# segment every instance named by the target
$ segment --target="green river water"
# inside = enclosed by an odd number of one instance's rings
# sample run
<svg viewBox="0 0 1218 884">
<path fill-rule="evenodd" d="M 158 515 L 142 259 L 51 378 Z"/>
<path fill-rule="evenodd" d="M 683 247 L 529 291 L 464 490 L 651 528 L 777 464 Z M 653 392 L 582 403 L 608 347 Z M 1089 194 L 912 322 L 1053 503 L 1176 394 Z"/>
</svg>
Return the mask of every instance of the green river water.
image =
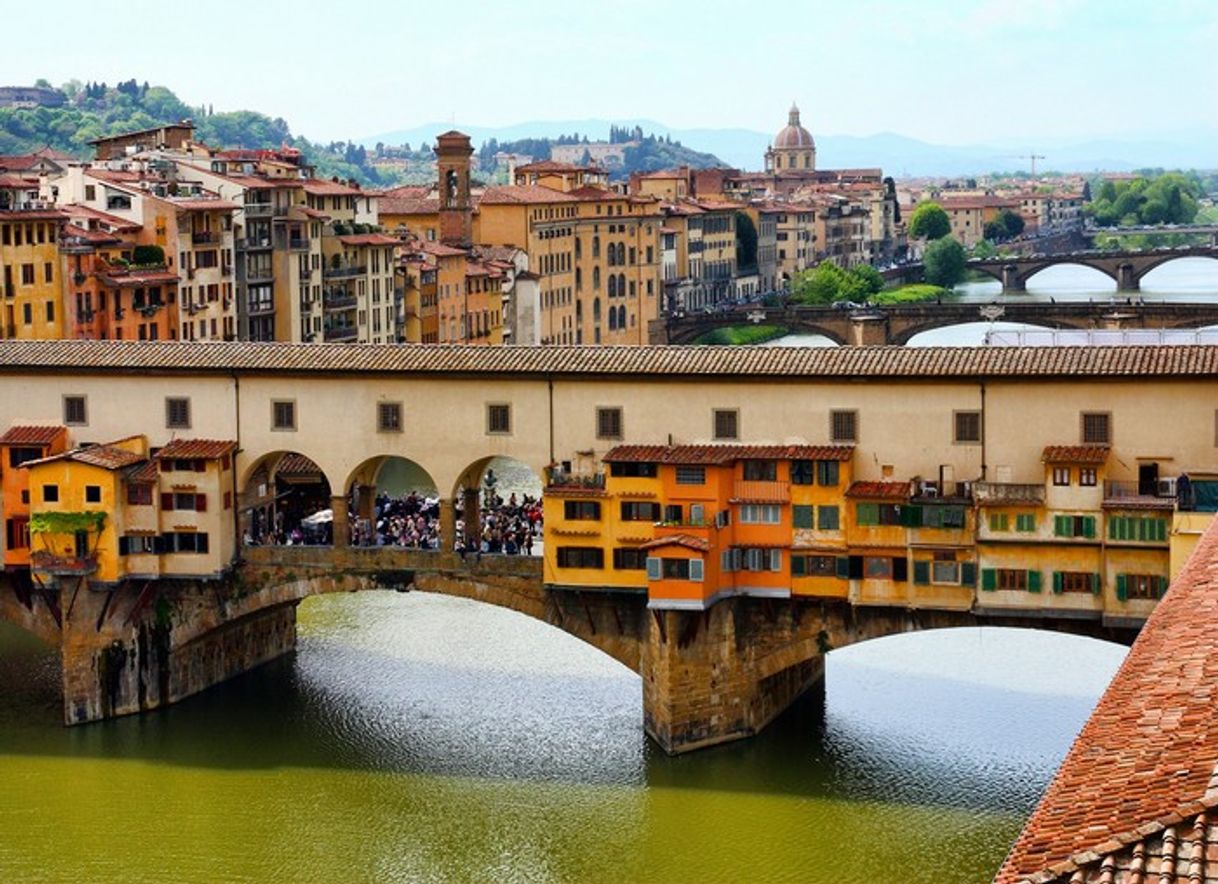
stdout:
<svg viewBox="0 0 1218 884">
<path fill-rule="evenodd" d="M 641 734 L 641 683 L 633 673 L 565 634 L 516 614 L 455 598 L 376 592 L 309 599 L 301 607 L 298 652 L 163 712 L 71 729 L 60 725 L 57 660 L 45 647 L 7 627 L 0 634 L 0 881 L 378 881 L 967 882 L 988 880 L 1125 650 L 1120 647 L 1047 633 L 969 629 L 882 639 L 830 654 L 825 697 L 808 699 L 755 740 L 676 758 L 664 757 Z"/>
</svg>

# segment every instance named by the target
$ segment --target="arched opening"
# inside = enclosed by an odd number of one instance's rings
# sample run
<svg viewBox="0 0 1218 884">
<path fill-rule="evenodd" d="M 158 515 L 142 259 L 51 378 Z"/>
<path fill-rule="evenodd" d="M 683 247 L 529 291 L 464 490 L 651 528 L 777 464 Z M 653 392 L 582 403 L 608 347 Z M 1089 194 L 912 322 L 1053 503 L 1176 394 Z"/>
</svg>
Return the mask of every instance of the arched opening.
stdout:
<svg viewBox="0 0 1218 884">
<path fill-rule="evenodd" d="M 1140 288 L 1143 293 L 1194 295 L 1204 295 L 1211 296 L 1218 291 L 1218 258 L 1201 256 L 1187 256 L 1189 257 L 1168 258 L 1145 273 L 1140 282 Z"/>
<path fill-rule="evenodd" d="M 454 486 L 453 499 L 456 512 L 456 543 L 466 553 L 540 556 L 542 552 L 542 477 L 524 462 L 509 457 L 491 456 L 476 460 L 462 472 Z"/>
<path fill-rule="evenodd" d="M 1012 345 L 1052 344 L 1055 333 L 1059 330 L 1049 326 L 1042 326 L 1026 323 L 997 321 L 993 322 L 962 322 L 927 328 L 910 333 L 905 339 L 893 342 L 913 347 L 978 346 L 986 343 Z"/>
<path fill-rule="evenodd" d="M 381 546 L 428 550 L 439 550 L 441 546 L 440 519 L 440 497 L 437 485 L 427 470 L 414 461 L 395 455 L 377 455 L 366 460 L 353 470 L 346 482 L 350 545 L 355 546 Z"/>
<path fill-rule="evenodd" d="M 240 521 L 243 545 L 329 545 L 333 543 L 333 514 L 331 510 L 332 493 L 329 481 L 319 466 L 307 456 L 298 452 L 283 451 L 265 454 L 249 470 L 240 495 Z"/>
<path fill-rule="evenodd" d="M 1051 294 L 1057 297 L 1070 296 L 1085 298 L 1090 295 L 1109 295 L 1117 290 L 1117 283 L 1115 278 L 1095 268 L 1080 264 L 1068 263 L 1059 263 L 1037 271 L 1027 278 L 1025 286 L 1029 293 L 1038 294 Z"/>
</svg>

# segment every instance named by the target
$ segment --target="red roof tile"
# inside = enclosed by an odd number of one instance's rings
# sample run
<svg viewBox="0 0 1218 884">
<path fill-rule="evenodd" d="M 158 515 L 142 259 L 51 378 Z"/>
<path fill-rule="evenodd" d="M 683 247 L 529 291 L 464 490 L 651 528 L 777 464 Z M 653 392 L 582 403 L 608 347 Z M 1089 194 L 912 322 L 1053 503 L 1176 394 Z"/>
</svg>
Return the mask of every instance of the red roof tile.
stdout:
<svg viewBox="0 0 1218 884">
<path fill-rule="evenodd" d="M 883 500 L 904 500 L 910 498 L 910 484 L 906 482 L 884 481 L 856 481 L 849 486 L 846 492 L 846 497 Z"/>
<path fill-rule="evenodd" d="M 1109 447 L 1105 445 L 1051 445 L 1045 447 L 1042 456 L 1042 462 L 1049 464 L 1057 463 L 1072 464 L 1102 464 L 1106 462 L 1109 452 Z"/>
<path fill-rule="evenodd" d="M 34 461 L 27 462 L 24 466 L 29 466 L 67 460 L 111 470 L 120 469 L 138 464 L 146 460 L 144 456 L 111 445 L 97 445 L 84 448 L 80 448 Z"/>
<path fill-rule="evenodd" d="M 341 196 L 362 195 L 363 191 L 343 183 L 324 179 L 306 179 L 303 183 L 304 191 L 311 194 L 327 196 Z"/>
<path fill-rule="evenodd" d="M 1144 627 L 1121 667 L 1081 731 L 997 875 L 996 884 L 1021 882 L 1164 881 L 1212 881 L 1218 873 L 1213 812 L 1204 813 L 1218 804 L 1218 522 L 1216 518 Z M 1128 870 L 1136 861 L 1144 866 L 1145 878 L 1127 877 L 1116 870 Z M 1159 856 L 1170 856 L 1175 872 Z"/>
<path fill-rule="evenodd" d="M 686 534 L 678 534 L 655 539 L 641 545 L 640 549 L 652 549 L 666 546 L 677 545 L 698 551 L 709 551 L 709 544 L 707 540 Z"/>
<path fill-rule="evenodd" d="M 44 426 L 12 426 L 0 439 L 0 445 L 44 445 L 52 443 L 62 434 L 66 433 L 66 427 L 54 425 Z"/>
<path fill-rule="evenodd" d="M 723 465 L 746 459 L 769 460 L 822 460 L 847 461 L 853 456 L 854 446 L 760 445 L 620 445 L 610 450 L 601 458 L 605 462 L 636 462 L 687 465 Z"/>
<path fill-rule="evenodd" d="M 479 204 L 534 204 L 579 202 L 578 198 L 557 190 L 539 185 L 507 185 L 487 187 L 478 199 Z"/>
<path fill-rule="evenodd" d="M 322 470 L 310 459 L 304 455 L 293 453 L 287 453 L 277 463 L 275 473 L 286 475 L 305 475 L 320 474 Z"/>
<path fill-rule="evenodd" d="M 231 453 L 235 450 L 237 445 L 236 441 L 197 439 L 176 439 L 171 441 L 157 452 L 156 458 L 165 459 L 169 458 L 180 459 L 215 459 Z"/>
</svg>

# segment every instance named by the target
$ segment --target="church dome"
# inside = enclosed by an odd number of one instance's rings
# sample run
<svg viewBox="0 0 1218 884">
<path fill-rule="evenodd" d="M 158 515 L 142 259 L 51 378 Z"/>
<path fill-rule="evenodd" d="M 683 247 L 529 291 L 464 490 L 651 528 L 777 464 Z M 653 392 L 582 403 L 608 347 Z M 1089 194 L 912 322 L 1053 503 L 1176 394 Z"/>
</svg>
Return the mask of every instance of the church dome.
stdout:
<svg viewBox="0 0 1218 884">
<path fill-rule="evenodd" d="M 788 125 L 781 130 L 775 138 L 773 145 L 774 149 L 785 149 L 814 148 L 814 140 L 809 131 L 800 125 L 800 113 L 797 106 L 792 105 L 789 115 Z"/>
</svg>

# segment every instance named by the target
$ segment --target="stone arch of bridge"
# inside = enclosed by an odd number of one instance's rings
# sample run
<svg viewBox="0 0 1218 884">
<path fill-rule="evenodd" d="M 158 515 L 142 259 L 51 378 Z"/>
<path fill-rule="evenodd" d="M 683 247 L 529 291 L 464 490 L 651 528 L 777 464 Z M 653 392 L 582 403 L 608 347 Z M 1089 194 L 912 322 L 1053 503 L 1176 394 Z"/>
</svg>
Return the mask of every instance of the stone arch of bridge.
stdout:
<svg viewBox="0 0 1218 884">
<path fill-rule="evenodd" d="M 460 472 L 452 486 L 451 497 L 454 503 L 462 508 L 462 518 L 467 527 L 479 524 L 481 515 L 491 494 L 501 496 L 506 500 L 519 487 L 521 491 L 518 497 L 527 494 L 540 498 L 545 482 L 545 466 L 539 469 L 521 460 L 509 456 L 489 455 L 473 461 Z M 500 471 L 495 472 L 496 463 Z"/>
<path fill-rule="evenodd" d="M 308 455 L 292 450 L 280 450 L 262 454 L 248 465 L 238 485 L 238 506 L 241 536 L 257 543 L 271 535 L 297 527 L 306 519 L 332 507 L 334 485 L 329 475 Z M 319 521 L 316 540 L 329 532 Z"/>
<path fill-rule="evenodd" d="M 827 629 L 823 644 L 830 652 L 902 635 L 959 629 L 985 627 L 1014 629 L 1028 632 L 1053 633 L 1087 638 L 1127 647 L 1132 644 L 1138 633 L 1137 629 L 1106 626 L 1098 619 L 1050 617 L 1038 617 L 1034 611 L 996 614 L 965 610 L 958 611 L 925 609 L 876 609 L 856 608 L 855 613 L 836 628 L 832 625 Z"/>
<path fill-rule="evenodd" d="M 1115 283 L 1120 284 L 1120 266 L 1131 262 L 1125 261 L 1098 260 L 1093 262 L 1083 259 L 1074 258 L 1069 260 L 1041 262 L 1018 270 L 1016 275 L 1024 287 L 1036 276 L 1047 269 L 1066 266 L 1082 267 L 1097 271 L 1108 277 Z"/>
<path fill-rule="evenodd" d="M 1140 282 L 1150 271 L 1179 260 L 1200 258 L 1212 262 L 1218 270 L 1218 255 L 1210 254 L 1189 254 L 1182 253 L 1155 256 L 1135 265 L 1134 278 Z"/>
<path fill-rule="evenodd" d="M 910 325 L 893 331 L 890 342 L 894 345 L 907 345 L 913 338 L 922 333 L 950 327 L 982 324 L 987 321 L 980 314 L 972 318 L 963 318 L 955 316 L 917 321 Z M 1082 329 L 1092 327 L 1083 321 L 1041 319 L 1031 320 L 1019 319 L 1004 320 L 1040 328 L 1051 329 Z"/>
</svg>

